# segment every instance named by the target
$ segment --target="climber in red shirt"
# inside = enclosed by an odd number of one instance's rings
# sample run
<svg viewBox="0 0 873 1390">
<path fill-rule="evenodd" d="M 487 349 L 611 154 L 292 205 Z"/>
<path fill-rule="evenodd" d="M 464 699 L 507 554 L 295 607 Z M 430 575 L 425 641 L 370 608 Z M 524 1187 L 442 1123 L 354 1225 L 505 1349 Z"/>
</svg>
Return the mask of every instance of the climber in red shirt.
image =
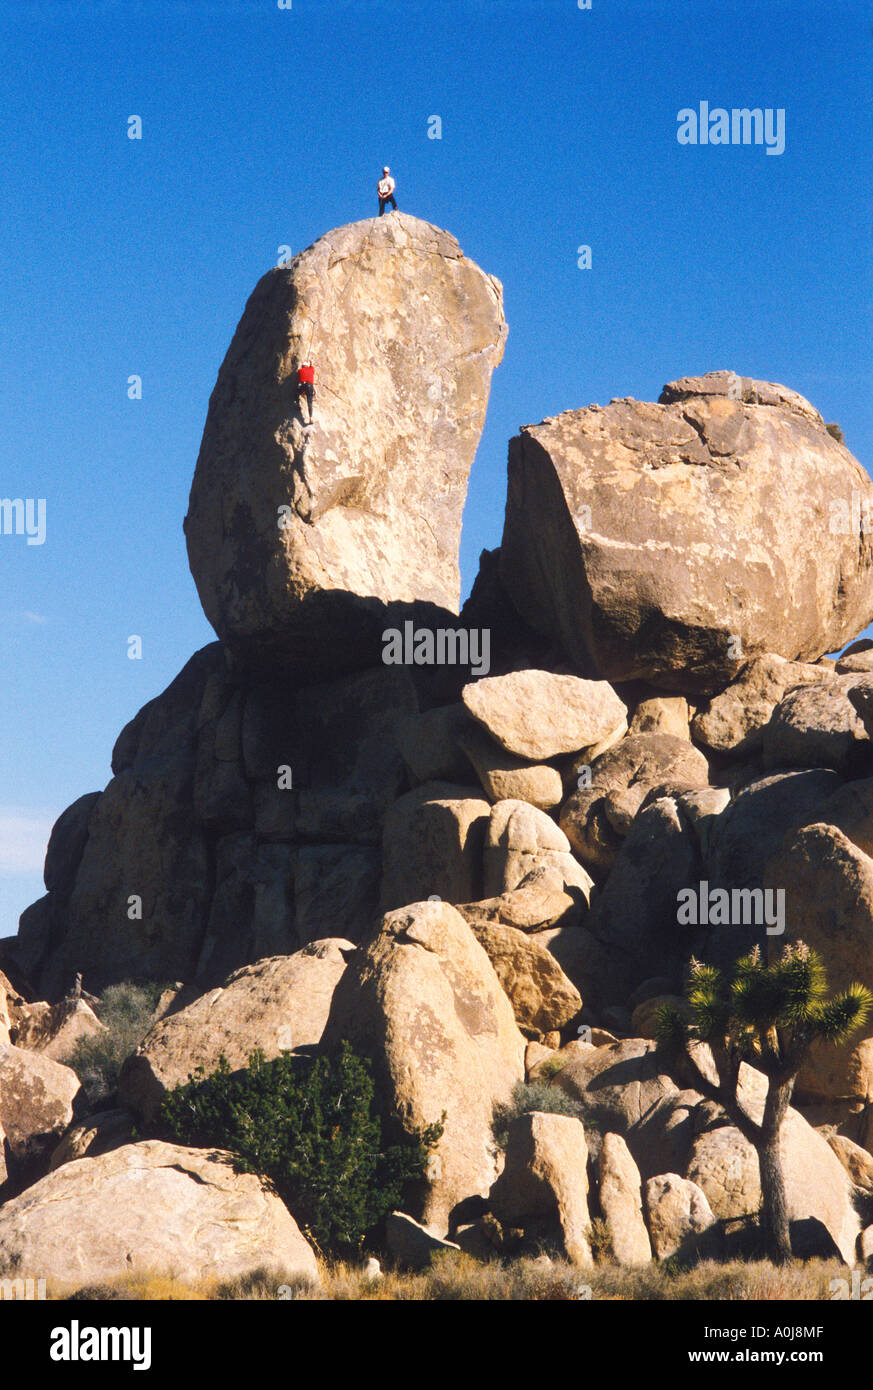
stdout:
<svg viewBox="0 0 873 1390">
<path fill-rule="evenodd" d="M 313 424 L 313 404 L 315 392 L 315 383 L 314 365 L 310 357 L 298 366 L 297 379 L 298 397 L 305 393 L 307 401 L 309 416 L 309 424 Z"/>
</svg>

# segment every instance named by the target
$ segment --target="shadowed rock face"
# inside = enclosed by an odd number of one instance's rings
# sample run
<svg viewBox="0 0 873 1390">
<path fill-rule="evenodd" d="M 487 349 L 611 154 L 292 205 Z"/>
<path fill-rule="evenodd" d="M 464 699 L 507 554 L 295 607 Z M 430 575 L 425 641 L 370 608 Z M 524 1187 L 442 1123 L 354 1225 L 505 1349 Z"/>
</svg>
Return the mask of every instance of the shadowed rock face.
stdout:
<svg viewBox="0 0 873 1390">
<path fill-rule="evenodd" d="M 249 653 L 279 652 L 310 666 L 354 666 L 363 648 L 371 657 L 385 618 L 383 604 L 432 604 L 446 619 L 459 609 L 458 545 L 468 476 L 484 421 L 492 370 L 501 360 L 506 333 L 500 283 L 469 261 L 451 235 L 413 217 L 393 214 L 335 229 L 286 265 L 263 275 L 248 302 L 213 389 L 185 525 L 190 565 L 206 615 L 222 639 Z M 297 401 L 296 367 L 310 351 L 316 366 L 315 425 L 304 429 L 309 411 Z"/>
<path fill-rule="evenodd" d="M 873 538 L 863 527 L 873 488 L 860 463 L 829 435 L 813 406 L 785 388 L 720 372 L 667 385 L 658 405 L 626 399 L 563 414 L 527 428 L 510 443 L 507 511 L 501 554 L 501 576 L 520 614 L 534 628 L 559 641 L 579 668 L 612 681 L 640 678 L 662 687 L 704 692 L 722 688 L 736 673 L 738 660 L 765 650 L 793 659 L 813 660 L 855 635 L 873 617 Z"/>
</svg>

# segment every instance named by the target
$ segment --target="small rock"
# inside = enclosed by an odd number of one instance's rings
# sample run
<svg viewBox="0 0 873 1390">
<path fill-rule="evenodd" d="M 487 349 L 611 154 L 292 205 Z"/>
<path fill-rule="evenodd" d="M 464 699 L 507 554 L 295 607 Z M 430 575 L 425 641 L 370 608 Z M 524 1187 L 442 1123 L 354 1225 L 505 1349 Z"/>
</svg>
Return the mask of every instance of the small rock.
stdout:
<svg viewBox="0 0 873 1390">
<path fill-rule="evenodd" d="M 394 1211 L 387 1218 L 385 1224 L 386 1243 L 393 1261 L 403 1269 L 420 1270 L 426 1268 L 435 1254 L 450 1250 L 460 1251 L 460 1246 L 439 1236 L 405 1213 Z"/>
<path fill-rule="evenodd" d="M 715 1225 L 715 1218 L 704 1193 L 696 1184 L 674 1173 L 667 1173 L 650 1178 L 645 1185 L 645 1201 L 648 1226 L 656 1259 L 663 1260 L 676 1254 L 689 1255 L 699 1254 L 701 1249 L 701 1237 Z"/>
<path fill-rule="evenodd" d="M 651 1259 L 651 1246 L 643 1217 L 640 1173 L 624 1139 L 618 1134 L 609 1132 L 604 1134 L 598 1159 L 599 1189 L 599 1200 L 609 1232 L 613 1258 L 619 1265 L 631 1267 L 648 1264 Z"/>
<path fill-rule="evenodd" d="M 562 754 L 590 752 L 591 748 L 626 727 L 627 708 L 608 683 L 537 670 L 524 670 L 497 677 L 488 677 L 463 687 L 462 699 L 469 712 L 506 751 L 533 762 L 547 760 Z"/>
</svg>

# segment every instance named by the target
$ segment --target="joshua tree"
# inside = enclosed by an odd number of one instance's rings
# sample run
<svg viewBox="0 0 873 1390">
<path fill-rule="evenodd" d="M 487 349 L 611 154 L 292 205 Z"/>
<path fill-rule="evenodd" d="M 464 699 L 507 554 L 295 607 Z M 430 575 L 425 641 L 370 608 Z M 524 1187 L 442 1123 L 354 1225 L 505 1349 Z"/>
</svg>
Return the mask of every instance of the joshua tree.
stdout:
<svg viewBox="0 0 873 1390">
<path fill-rule="evenodd" d="M 819 1040 L 842 1044 L 867 1018 L 873 1008 L 873 993 L 855 982 L 843 993 L 828 1000 L 825 970 L 820 957 L 802 942 L 786 945 L 778 959 L 767 964 L 758 947 L 736 962 L 731 979 L 714 967 L 692 960 L 687 991 L 688 1019 L 671 1005 L 658 1012 L 658 1038 L 660 1046 L 680 1057 L 689 1070 L 693 1087 L 722 1108 L 758 1154 L 762 1198 L 761 1219 L 767 1251 L 773 1262 L 784 1263 L 791 1259 L 790 1234 L 779 1136 L 799 1069 L 812 1042 Z M 740 1068 L 744 1060 L 766 1076 L 769 1085 L 760 1122 L 751 1115 L 741 1095 Z M 700 1043 L 708 1043 L 718 1080 L 712 1082 L 702 1057 L 695 1054 Z"/>
</svg>

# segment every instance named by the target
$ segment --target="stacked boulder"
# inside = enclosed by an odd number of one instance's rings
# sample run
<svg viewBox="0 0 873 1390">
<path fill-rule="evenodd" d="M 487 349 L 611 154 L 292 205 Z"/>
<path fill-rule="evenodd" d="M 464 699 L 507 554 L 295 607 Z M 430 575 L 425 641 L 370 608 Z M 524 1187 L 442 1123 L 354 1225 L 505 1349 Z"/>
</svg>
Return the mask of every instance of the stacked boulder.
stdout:
<svg viewBox="0 0 873 1390">
<path fill-rule="evenodd" d="M 809 403 L 789 389 L 720 371 L 667 384 L 657 404 L 621 399 L 528 426 L 510 445 L 505 531 L 460 615 L 457 552 L 466 483 L 506 334 L 501 289 L 440 229 L 402 215 L 339 229 L 260 281 L 247 305 L 212 395 L 185 526 L 192 574 L 217 637 L 118 736 L 107 789 L 82 797 L 57 821 L 47 850 L 44 897 L 23 914 L 13 957 L 42 1002 L 17 1042 L 1 1038 L 0 1102 L 7 1155 L 30 1142 L 10 1096 L 28 1067 L 61 1066 L 34 1038 L 78 972 L 93 993 L 124 979 L 179 982 L 183 989 L 123 1069 L 120 1102 L 149 1126 L 167 1089 L 223 1054 L 240 1067 L 252 1048 L 315 1055 L 347 1039 L 371 1058 L 381 1102 L 410 1133 L 443 1119 L 444 1133 L 411 1211 L 392 1217 L 390 1239 L 414 1261 L 447 1244 L 483 1253 L 543 1247 L 585 1265 L 606 1229 L 611 1256 L 629 1265 L 719 1246 L 730 1223 L 749 1222 L 760 1201 L 754 1153 L 720 1113 L 664 1069 L 652 1039 L 659 1003 L 679 996 L 691 956 L 727 965 L 756 943 L 769 952 L 798 937 L 819 949 L 835 989 L 856 978 L 873 987 L 873 642 L 857 642 L 830 659 L 873 618 L 873 540 L 855 521 L 873 502 L 870 479 Z M 873 1147 L 873 1029 L 839 1051 L 813 1053 L 801 1075 L 787 1129 L 790 1210 L 796 1222 L 815 1222 L 845 1260 L 861 1234 L 855 1203 Z M 39 1232 L 48 1203 L 80 1200 L 99 1226 L 94 1184 L 120 1195 L 141 1163 L 160 1201 L 173 1163 L 211 1192 L 214 1178 L 188 1154 L 129 1144 L 129 1123 L 72 1115 L 73 1091 L 52 1073 L 55 1101 L 30 1130 L 44 1175 L 0 1214 Z M 540 1077 L 578 1106 L 578 1114 L 520 1113 L 500 1149 L 492 1120 L 522 1083 Z M 311 350 L 321 379 L 314 426 L 304 426 L 294 392 L 295 363 Z M 270 1233 L 304 1270 L 298 1234 L 242 1192 L 252 1231 Z M 747 1068 L 749 1105 L 761 1104 L 761 1077 Z M 43 1034 L 80 1026 L 69 1007 Z"/>
</svg>

